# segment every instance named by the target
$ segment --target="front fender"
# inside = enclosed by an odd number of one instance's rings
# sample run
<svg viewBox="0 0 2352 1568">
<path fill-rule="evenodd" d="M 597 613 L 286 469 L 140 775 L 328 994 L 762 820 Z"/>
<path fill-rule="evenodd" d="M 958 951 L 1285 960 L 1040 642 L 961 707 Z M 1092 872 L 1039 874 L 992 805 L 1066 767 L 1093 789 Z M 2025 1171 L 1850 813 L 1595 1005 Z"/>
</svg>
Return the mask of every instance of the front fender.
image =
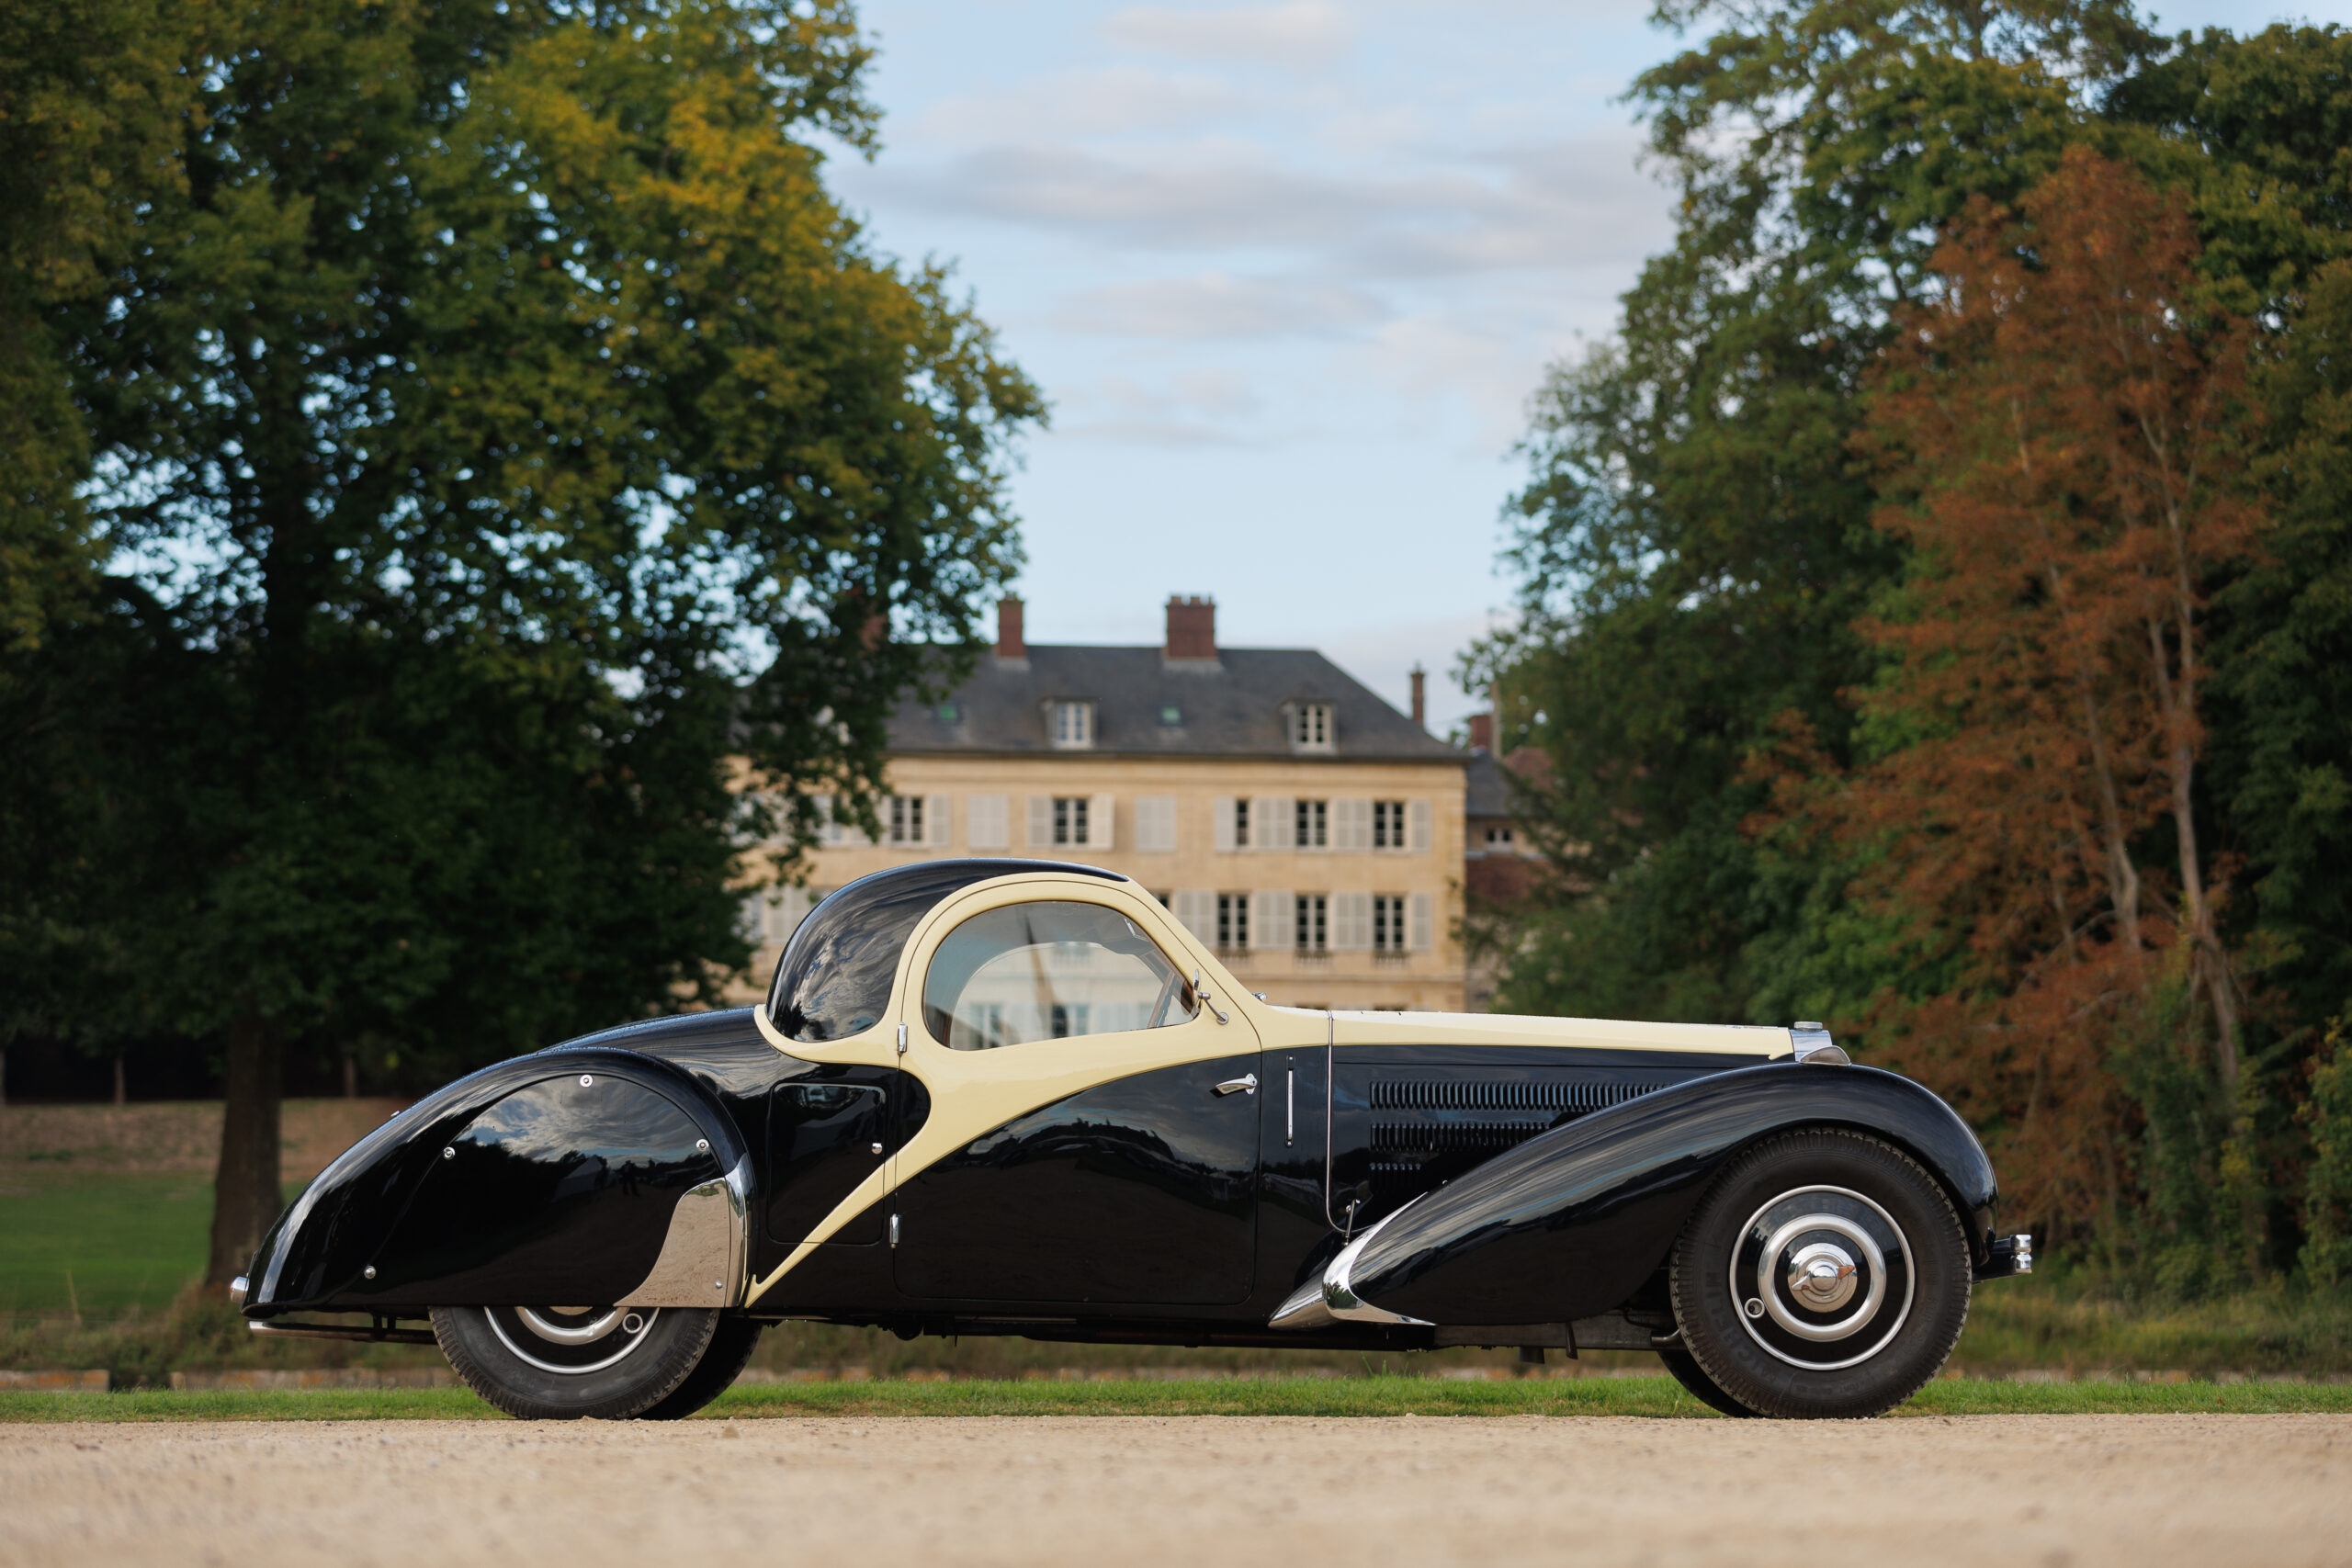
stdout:
<svg viewBox="0 0 2352 1568">
<path fill-rule="evenodd" d="M 1897 1075 L 1871 1068 L 1782 1063 L 1728 1071 L 1649 1093 L 1536 1137 L 1419 1200 L 1364 1240 L 1343 1281 L 1356 1300 L 1399 1315 L 1436 1324 L 1558 1322 L 1600 1314 L 1620 1307 L 1660 1266 L 1682 1224 L 1718 1169 L 1739 1150 L 1777 1131 L 1802 1126 L 1844 1126 L 1877 1135 L 1905 1148 L 1943 1183 L 1963 1219 L 1976 1263 L 1988 1258 L 1997 1183 L 1988 1157 L 1966 1123 L 1930 1090 Z"/>
<path fill-rule="evenodd" d="M 497 1064 L 445 1087 L 364 1137 L 322 1171 L 270 1229 L 253 1262 L 243 1312 L 254 1319 L 308 1310 L 411 1313 L 442 1304 L 553 1304 L 732 1305 L 741 1299 L 751 1158 L 740 1129 L 700 1085 L 673 1064 L 634 1051 L 564 1046 Z"/>
</svg>

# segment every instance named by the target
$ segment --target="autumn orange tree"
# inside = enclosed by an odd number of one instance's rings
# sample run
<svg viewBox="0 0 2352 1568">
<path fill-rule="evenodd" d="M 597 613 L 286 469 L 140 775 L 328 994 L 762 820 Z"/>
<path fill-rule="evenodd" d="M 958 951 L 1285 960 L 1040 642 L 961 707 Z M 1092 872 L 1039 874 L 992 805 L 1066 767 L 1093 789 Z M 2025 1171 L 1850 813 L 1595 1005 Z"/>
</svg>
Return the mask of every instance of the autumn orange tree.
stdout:
<svg viewBox="0 0 2352 1568">
<path fill-rule="evenodd" d="M 2200 299 L 2196 233 L 2186 211 L 2128 167 L 2077 147 L 2012 209 L 1973 202 L 1934 256 L 1935 289 L 1906 313 L 1880 368 L 1863 444 L 1882 474 L 1876 525 L 1909 548 L 1902 587 L 1861 629 L 1886 660 L 1883 677 L 1859 698 L 1870 761 L 1820 793 L 1812 808 L 1874 866 L 1859 897 L 1946 964 L 1953 982 L 1928 997 L 1883 989 L 1871 1021 L 1890 1057 L 1957 1097 L 1994 1139 L 2016 1203 L 2044 1231 L 2109 1233 L 2129 1193 L 2178 1179 L 2201 1193 L 2234 1192 L 2229 1255 L 2247 1258 L 2258 1215 L 2250 1188 L 2242 993 L 2218 915 L 2228 878 L 2199 828 L 2198 786 L 2208 592 L 2252 547 L 2254 520 L 2241 477 L 2247 323 Z"/>
</svg>

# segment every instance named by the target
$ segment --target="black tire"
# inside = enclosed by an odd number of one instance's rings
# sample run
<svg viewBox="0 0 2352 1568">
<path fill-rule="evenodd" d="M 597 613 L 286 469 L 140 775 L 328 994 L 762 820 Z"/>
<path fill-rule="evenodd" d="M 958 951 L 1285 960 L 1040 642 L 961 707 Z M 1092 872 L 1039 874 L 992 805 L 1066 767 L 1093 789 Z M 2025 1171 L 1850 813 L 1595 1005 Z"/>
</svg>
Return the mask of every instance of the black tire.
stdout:
<svg viewBox="0 0 2352 1568">
<path fill-rule="evenodd" d="M 678 1389 L 695 1371 L 710 1347 L 721 1317 L 716 1310 L 695 1308 L 588 1308 L 435 1307 L 430 1314 L 436 1338 L 458 1375 L 489 1404 L 522 1419 L 625 1418 L 644 1414 Z"/>
<path fill-rule="evenodd" d="M 1867 1418 L 1900 1405 L 1933 1377 L 1949 1356 L 1966 1320 L 1972 1283 L 1969 1249 L 1960 1218 L 1940 1185 L 1910 1156 L 1882 1140 L 1842 1129 L 1820 1129 L 1779 1135 L 1738 1156 L 1722 1173 L 1688 1221 L 1670 1256 L 1669 1288 L 1682 1343 L 1702 1374 L 1733 1402 L 1762 1416 L 1784 1418 Z"/>
<path fill-rule="evenodd" d="M 1658 1353 L 1665 1369 L 1692 1395 L 1719 1413 L 1732 1417 L 1751 1418 L 1758 1414 L 1736 1402 L 1710 1378 L 1686 1349 L 1661 1349 Z"/>
<path fill-rule="evenodd" d="M 702 1358 L 677 1388 L 638 1415 L 639 1419 L 664 1420 L 681 1419 L 701 1410 L 733 1384 L 753 1354 L 765 1325 L 756 1320 L 729 1315 L 721 1318 Z"/>
</svg>

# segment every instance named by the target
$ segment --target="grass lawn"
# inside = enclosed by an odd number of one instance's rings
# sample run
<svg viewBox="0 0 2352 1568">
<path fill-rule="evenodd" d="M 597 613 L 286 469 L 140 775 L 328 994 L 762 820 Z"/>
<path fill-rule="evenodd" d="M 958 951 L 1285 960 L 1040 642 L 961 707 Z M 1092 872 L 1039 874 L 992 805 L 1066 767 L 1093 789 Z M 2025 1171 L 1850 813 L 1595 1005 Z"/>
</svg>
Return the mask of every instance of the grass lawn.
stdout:
<svg viewBox="0 0 2352 1568">
<path fill-rule="evenodd" d="M 0 1177 L 0 1313 L 108 1316 L 134 1307 L 152 1312 L 164 1308 L 187 1282 L 203 1273 L 212 1211 L 212 1184 L 209 1179 L 187 1174 L 104 1172 L 16 1165 Z M 286 1189 L 289 1202 L 301 1185 L 294 1182 Z"/>
<path fill-rule="evenodd" d="M 1407 1377 L 1205 1380 L 1189 1382 L 991 1381 L 739 1385 L 722 1397 L 698 1419 L 818 1416 L 1246 1416 L 1338 1417 L 1616 1416 L 1721 1419 L 1663 1376 L 1477 1382 Z M 0 1422 L 246 1420 L 503 1419 L 465 1389 L 62 1393 L 0 1393 Z M 2352 1414 L 2352 1385 L 2254 1383 L 2018 1383 L 1951 1379 L 1935 1382 L 1895 1416 L 2007 1414 Z"/>
</svg>

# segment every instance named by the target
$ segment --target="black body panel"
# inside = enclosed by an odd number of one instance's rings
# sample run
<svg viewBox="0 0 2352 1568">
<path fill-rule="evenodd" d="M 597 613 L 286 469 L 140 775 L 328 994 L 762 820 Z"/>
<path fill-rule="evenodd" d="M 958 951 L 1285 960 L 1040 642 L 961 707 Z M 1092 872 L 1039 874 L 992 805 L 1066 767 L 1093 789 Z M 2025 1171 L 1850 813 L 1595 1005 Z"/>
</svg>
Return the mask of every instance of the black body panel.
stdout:
<svg viewBox="0 0 2352 1568">
<path fill-rule="evenodd" d="M 778 1084 L 770 1096 L 763 1216 L 767 1238 L 787 1247 L 805 1241 L 846 1197 L 886 1161 L 890 1144 L 895 1071 L 869 1068 L 839 1068 Z M 876 1210 L 833 1234 L 828 1240 L 847 1245 L 870 1245 L 882 1240 L 882 1220 Z"/>
<path fill-rule="evenodd" d="M 637 1269 L 614 1293 L 634 1287 L 650 1266 L 678 1197 L 688 1187 L 748 1164 L 749 1145 L 696 1074 L 650 1055 L 585 1042 L 499 1063 L 446 1087 L 362 1138 L 318 1176 L 266 1235 L 251 1268 L 246 1315 L 265 1318 L 295 1310 L 389 1311 L 456 1302 L 547 1303 L 548 1258 L 563 1247 L 549 1235 L 591 1234 L 614 1260 L 577 1288 Z M 575 1097 L 542 1088 L 498 1111 L 517 1092 L 585 1074 L 612 1092 Z M 676 1021 L 687 1043 L 712 1049 L 710 1014 Z M 643 1046 L 659 1023 L 613 1032 Z M 465 1181 L 435 1179 L 461 1162 L 473 1173 Z M 503 1237 L 503 1254 L 483 1249 L 492 1235 Z M 566 1300 L 605 1301 L 609 1295 L 564 1295 Z M 707 1155 L 691 1147 L 698 1137 L 712 1145 Z"/>
<path fill-rule="evenodd" d="M 1254 1270 L 1259 1117 L 1255 1097 L 1239 1092 L 1219 1097 L 1212 1086 L 1258 1070 L 1253 1053 L 1147 1072 L 1102 1084 L 1002 1125 L 903 1182 L 896 1196 L 902 1234 L 894 1252 L 894 1278 L 902 1294 L 920 1300 L 1183 1305 L 1242 1303 L 1250 1294 Z"/>
<path fill-rule="evenodd" d="M 1778 1128 L 1841 1124 L 1871 1133 L 1906 1148 L 1947 1186 L 1980 1258 L 1990 1245 L 1989 1224 L 1998 1190 L 1988 1159 L 1966 1124 L 1930 1091 L 1896 1075 L 1863 1067 L 1776 1064 L 1718 1074 L 1630 1100 L 1537 1137 L 1412 1205 L 1367 1243 L 1351 1273 L 1358 1297 L 1387 1310 L 1440 1324 L 1546 1322 L 1596 1315 L 1624 1303 L 1657 1268 L 1710 1179 L 1729 1156 Z"/>
<path fill-rule="evenodd" d="M 358 1287 L 373 1308 L 461 1302 L 489 1304 L 616 1302 L 644 1280 L 661 1252 L 676 1201 L 687 1189 L 723 1174 L 695 1122 L 663 1095 L 615 1075 L 564 1071 L 511 1091 L 481 1112 L 430 1162 L 404 1214 L 372 1258 L 378 1276 Z"/>
<path fill-rule="evenodd" d="M 1332 1161 L 1329 1212 L 1331 1222 L 1344 1231 L 1358 1233 L 1421 1195 L 1453 1181 L 1532 1138 L 1646 1092 L 1755 1063 L 1755 1057 L 1575 1048 L 1513 1048 L 1502 1051 L 1400 1043 L 1337 1047 L 1331 1112 Z"/>
</svg>

